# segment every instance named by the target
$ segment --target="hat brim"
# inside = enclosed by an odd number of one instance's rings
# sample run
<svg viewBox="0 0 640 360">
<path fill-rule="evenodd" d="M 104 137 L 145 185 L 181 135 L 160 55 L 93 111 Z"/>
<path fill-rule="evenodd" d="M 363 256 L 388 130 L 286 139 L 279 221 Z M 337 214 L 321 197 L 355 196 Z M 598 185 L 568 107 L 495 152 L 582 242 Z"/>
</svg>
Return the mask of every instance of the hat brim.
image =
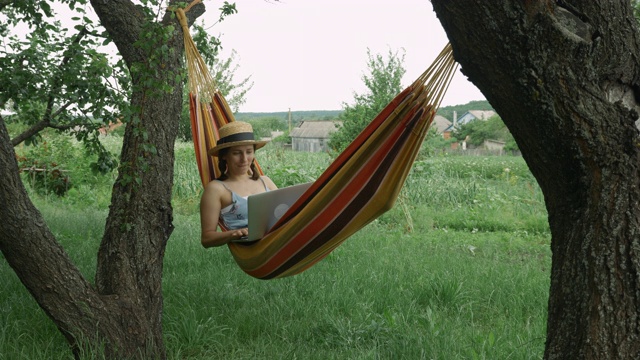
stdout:
<svg viewBox="0 0 640 360">
<path fill-rule="evenodd" d="M 250 145 L 254 145 L 256 150 L 262 148 L 269 142 L 267 141 L 245 140 L 239 141 L 227 143 L 215 146 L 208 151 L 209 156 L 218 156 L 220 150 L 231 147 L 237 146 Z"/>
</svg>

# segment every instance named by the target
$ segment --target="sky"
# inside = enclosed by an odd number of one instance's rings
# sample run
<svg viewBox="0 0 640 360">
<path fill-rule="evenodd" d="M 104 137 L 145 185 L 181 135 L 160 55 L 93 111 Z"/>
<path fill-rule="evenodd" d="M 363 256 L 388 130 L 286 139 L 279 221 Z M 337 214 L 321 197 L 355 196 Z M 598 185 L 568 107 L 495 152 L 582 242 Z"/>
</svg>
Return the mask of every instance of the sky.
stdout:
<svg viewBox="0 0 640 360">
<path fill-rule="evenodd" d="M 249 76 L 254 85 L 246 95 L 246 103 L 240 106 L 239 112 L 273 112 L 315 110 L 341 110 L 344 103 L 353 104 L 354 93 L 364 94 L 367 90 L 361 77 L 369 75 L 367 49 L 374 56 L 380 54 L 385 60 L 389 51 L 405 54 L 403 85 L 407 86 L 425 71 L 448 42 L 445 34 L 428 0 L 390 0 L 382 1 L 360 0 L 226 0 L 236 4 L 237 13 L 229 16 L 221 22 L 217 22 L 223 0 L 202 0 L 208 10 L 197 20 L 210 34 L 220 37 L 223 48 L 221 56 L 228 57 L 235 49 L 237 69 L 234 74 L 236 83 Z M 465 104 L 470 101 L 485 99 L 479 90 L 458 70 L 442 102 L 442 106 Z M 63 21 L 71 15 L 66 6 L 54 4 Z M 91 8 L 86 6 L 90 17 L 97 18 Z"/>
<path fill-rule="evenodd" d="M 220 36 L 223 48 L 222 55 L 227 57 L 233 49 L 237 52 L 236 61 L 239 66 L 235 74 L 236 82 L 249 76 L 255 85 L 247 94 L 245 104 L 240 107 L 240 112 L 269 112 L 309 110 L 341 110 L 344 103 L 353 104 L 354 93 L 362 94 L 367 90 L 362 80 L 363 75 L 367 75 L 367 48 L 374 55 L 381 54 L 385 60 L 388 52 L 405 51 L 403 86 L 407 86 L 423 73 L 448 42 L 445 34 L 428 0 L 405 0 L 383 1 L 359 0 L 283 0 L 279 2 L 260 0 L 236 0 L 237 13 L 216 24 L 221 0 L 204 0 L 207 11 L 199 22 L 213 35 Z M 470 101 L 485 99 L 481 92 L 458 70 L 441 106 L 464 104 Z"/>
</svg>

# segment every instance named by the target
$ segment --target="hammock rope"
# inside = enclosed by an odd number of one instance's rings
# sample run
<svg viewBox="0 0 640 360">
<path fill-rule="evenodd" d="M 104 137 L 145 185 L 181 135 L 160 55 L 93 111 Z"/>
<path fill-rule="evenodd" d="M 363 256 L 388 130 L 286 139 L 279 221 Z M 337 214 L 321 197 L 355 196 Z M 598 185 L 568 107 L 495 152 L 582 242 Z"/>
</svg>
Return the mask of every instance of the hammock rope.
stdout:
<svg viewBox="0 0 640 360">
<path fill-rule="evenodd" d="M 333 162 L 260 241 L 250 244 L 229 243 L 229 248 L 236 262 L 247 274 L 260 279 L 278 278 L 301 273 L 325 257 L 351 235 L 391 208 L 394 204 L 414 161 L 457 67 L 449 43 L 424 73 L 390 102 Z M 207 150 L 215 146 L 219 127 L 234 120 L 233 114 L 209 73 L 190 36 L 183 10 L 176 10 L 181 21 L 185 39 L 185 52 L 189 69 L 191 121 L 196 158 L 203 185 L 218 177 L 217 158 L 207 155 Z"/>
</svg>

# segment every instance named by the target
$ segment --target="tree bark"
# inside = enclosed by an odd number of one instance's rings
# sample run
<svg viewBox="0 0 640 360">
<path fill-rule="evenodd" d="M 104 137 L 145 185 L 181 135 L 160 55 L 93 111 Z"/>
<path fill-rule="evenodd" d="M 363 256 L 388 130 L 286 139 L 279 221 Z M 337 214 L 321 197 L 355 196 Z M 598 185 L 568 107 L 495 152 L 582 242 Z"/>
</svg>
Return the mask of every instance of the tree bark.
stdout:
<svg viewBox="0 0 640 360">
<path fill-rule="evenodd" d="M 113 188 L 112 202 L 99 252 L 95 286 L 89 283 L 77 269 L 50 231 L 41 215 L 30 201 L 19 177 L 17 161 L 4 123 L 0 117 L 0 215 L 0 249 L 10 265 L 39 304 L 67 338 L 78 358 L 87 347 L 112 359 L 135 358 L 166 358 L 162 334 L 162 266 L 165 247 L 173 229 L 171 199 L 173 180 L 174 147 L 182 105 L 182 82 L 167 74 L 183 71 L 183 46 L 181 27 L 175 18 L 166 12 L 161 25 L 173 25 L 175 29 L 167 41 L 166 57 L 151 70 L 157 72 L 156 80 L 163 81 L 169 76 L 170 90 L 152 96 L 145 86 L 135 87 L 131 97 L 132 109 L 136 109 L 125 134 L 118 178 Z M 133 43 L 139 39 L 144 23 L 150 20 L 139 7 L 128 0 L 90 1 L 103 24 L 112 37 L 127 64 L 152 64 L 148 53 Z M 188 14 L 190 24 L 204 12 L 204 5 L 197 5 Z"/>
<path fill-rule="evenodd" d="M 638 171 L 640 146 L 637 127 L 640 93 L 639 70 L 639 39 L 637 25 L 629 2 L 604 0 L 576 1 L 527 0 L 523 1 L 432 0 L 432 4 L 452 44 L 456 60 L 461 64 L 462 72 L 480 89 L 502 118 L 516 140 L 528 165 L 544 193 L 552 237 L 552 268 L 548 310 L 548 323 L 545 359 L 640 359 L 640 179 Z"/>
</svg>

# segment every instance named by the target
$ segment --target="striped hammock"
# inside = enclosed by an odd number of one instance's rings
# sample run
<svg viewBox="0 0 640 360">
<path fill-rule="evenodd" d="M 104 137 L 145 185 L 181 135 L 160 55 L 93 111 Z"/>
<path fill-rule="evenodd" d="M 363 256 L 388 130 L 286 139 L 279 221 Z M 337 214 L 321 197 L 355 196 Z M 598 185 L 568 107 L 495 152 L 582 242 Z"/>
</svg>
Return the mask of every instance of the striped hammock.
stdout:
<svg viewBox="0 0 640 360">
<path fill-rule="evenodd" d="M 350 236 L 391 208 L 395 202 L 419 150 L 456 68 L 450 45 L 447 45 L 434 62 L 417 80 L 393 99 L 334 161 L 301 197 L 288 210 L 260 241 L 250 244 L 229 243 L 229 248 L 237 263 L 247 274 L 260 279 L 272 279 L 301 273 L 325 257 Z M 189 74 L 191 123 L 197 162 L 203 186 L 218 176 L 217 157 L 207 156 L 207 150 L 215 146 L 219 127 L 234 120 L 233 114 L 209 73 L 189 34 L 184 14 L 177 10 L 184 31 L 187 66 Z"/>
</svg>

